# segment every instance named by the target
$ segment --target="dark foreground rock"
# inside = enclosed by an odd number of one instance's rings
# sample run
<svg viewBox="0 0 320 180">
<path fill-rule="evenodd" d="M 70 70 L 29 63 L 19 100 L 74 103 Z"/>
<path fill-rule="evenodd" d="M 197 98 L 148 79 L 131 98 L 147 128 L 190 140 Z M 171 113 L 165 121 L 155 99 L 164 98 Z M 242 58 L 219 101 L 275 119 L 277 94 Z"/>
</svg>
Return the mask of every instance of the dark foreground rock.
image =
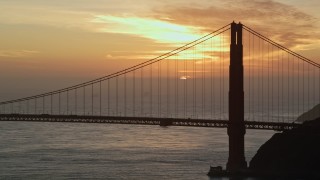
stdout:
<svg viewBox="0 0 320 180">
<path fill-rule="evenodd" d="M 285 132 L 276 134 L 269 140 L 265 144 L 261 146 L 257 153 L 253 158 L 250 163 L 249 169 L 255 172 L 266 174 L 289 175 L 298 176 L 315 179 L 320 179 L 320 118 L 312 121 L 306 122 L 298 128 Z"/>
</svg>

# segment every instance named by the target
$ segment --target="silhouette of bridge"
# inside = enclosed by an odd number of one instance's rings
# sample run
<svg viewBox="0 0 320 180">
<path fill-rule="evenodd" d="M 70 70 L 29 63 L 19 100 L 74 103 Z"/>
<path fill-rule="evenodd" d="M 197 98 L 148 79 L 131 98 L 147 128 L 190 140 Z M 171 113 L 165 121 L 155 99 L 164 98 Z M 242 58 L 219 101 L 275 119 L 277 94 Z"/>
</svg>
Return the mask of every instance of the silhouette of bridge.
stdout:
<svg viewBox="0 0 320 180">
<path fill-rule="evenodd" d="M 246 167 L 244 155 L 244 139 L 245 129 L 287 130 L 299 126 L 299 122 L 295 122 L 298 116 L 320 103 L 320 64 L 302 56 L 264 36 L 249 27 L 241 24 L 231 23 L 196 40 L 162 55 L 144 62 L 97 79 L 61 89 L 33 96 L 6 101 L 0 103 L 0 121 L 34 121 L 57 122 L 99 123 L 136 124 L 147 125 L 213 127 L 228 128 L 229 142 L 229 160 L 226 169 L 233 170 Z M 310 120 L 316 116 L 320 116 L 320 112 L 314 116 L 310 115 L 306 120 Z"/>
</svg>

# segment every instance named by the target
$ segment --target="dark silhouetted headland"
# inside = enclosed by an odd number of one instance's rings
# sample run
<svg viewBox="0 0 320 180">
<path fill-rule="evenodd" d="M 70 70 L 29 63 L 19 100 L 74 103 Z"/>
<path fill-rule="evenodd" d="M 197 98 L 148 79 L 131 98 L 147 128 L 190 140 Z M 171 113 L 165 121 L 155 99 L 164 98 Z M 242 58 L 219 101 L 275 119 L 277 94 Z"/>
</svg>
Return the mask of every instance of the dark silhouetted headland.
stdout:
<svg viewBox="0 0 320 180">
<path fill-rule="evenodd" d="M 292 177 L 296 177 L 316 179 L 320 179 L 320 122 L 320 118 L 310 121 L 306 122 L 301 126 L 295 129 L 281 133 L 276 134 L 261 147 L 250 163 L 250 167 L 249 168 L 255 172 L 258 172 L 262 174 L 279 176 Z"/>
<path fill-rule="evenodd" d="M 296 121 L 299 122 L 304 122 L 309 120 L 313 120 L 320 117 L 320 104 L 319 104 L 315 106 L 310 110 L 304 113 L 300 116 L 298 117 Z"/>
</svg>

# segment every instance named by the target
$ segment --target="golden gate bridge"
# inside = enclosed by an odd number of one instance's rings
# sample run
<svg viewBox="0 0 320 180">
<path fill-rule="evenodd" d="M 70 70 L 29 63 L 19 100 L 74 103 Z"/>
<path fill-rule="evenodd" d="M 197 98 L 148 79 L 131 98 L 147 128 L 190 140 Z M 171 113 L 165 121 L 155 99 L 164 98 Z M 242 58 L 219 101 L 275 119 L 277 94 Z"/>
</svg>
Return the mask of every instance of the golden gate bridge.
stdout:
<svg viewBox="0 0 320 180">
<path fill-rule="evenodd" d="M 139 64 L 99 78 L 76 85 L 37 95 L 0 102 L 0 121 L 30 121 L 53 122 L 100 123 L 135 124 L 169 126 L 186 126 L 228 128 L 229 142 L 229 157 L 227 169 L 232 171 L 246 167 L 244 152 L 244 141 L 245 129 L 289 130 L 298 126 L 302 123 L 296 121 L 299 116 L 320 103 L 320 64 L 305 57 L 281 45 L 241 23 L 237 24 L 233 22 L 196 40 L 162 55 Z M 307 116 L 304 120 L 311 120 L 320 116 L 320 109 Z"/>
</svg>

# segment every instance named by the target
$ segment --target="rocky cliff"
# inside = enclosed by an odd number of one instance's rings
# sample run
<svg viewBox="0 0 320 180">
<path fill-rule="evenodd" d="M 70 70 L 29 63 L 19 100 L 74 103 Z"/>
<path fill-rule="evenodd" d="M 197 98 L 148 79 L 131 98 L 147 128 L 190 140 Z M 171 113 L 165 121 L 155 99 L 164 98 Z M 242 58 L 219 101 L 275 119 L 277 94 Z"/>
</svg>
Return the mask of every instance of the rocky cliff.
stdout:
<svg viewBox="0 0 320 180">
<path fill-rule="evenodd" d="M 253 158 L 250 163 L 249 167 L 252 171 L 273 174 L 283 174 L 300 175 L 303 177 L 315 177 L 320 179 L 320 118 L 317 119 L 312 121 L 305 122 L 302 126 L 295 129 L 285 132 L 276 134 L 269 140 L 265 144 L 261 146 L 257 153 Z"/>
</svg>

